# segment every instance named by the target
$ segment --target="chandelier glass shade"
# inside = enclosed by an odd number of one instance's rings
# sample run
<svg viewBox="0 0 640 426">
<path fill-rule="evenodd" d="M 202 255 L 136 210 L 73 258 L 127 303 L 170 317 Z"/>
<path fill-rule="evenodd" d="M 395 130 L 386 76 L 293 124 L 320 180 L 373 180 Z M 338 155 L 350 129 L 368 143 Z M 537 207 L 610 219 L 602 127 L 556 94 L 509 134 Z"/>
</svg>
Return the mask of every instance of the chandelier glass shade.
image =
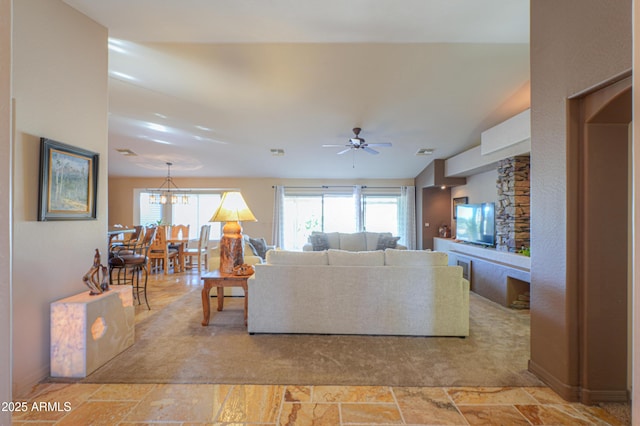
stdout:
<svg viewBox="0 0 640 426">
<path fill-rule="evenodd" d="M 170 173 L 170 168 L 173 163 L 167 162 L 168 172 L 164 182 L 159 188 L 152 190 L 148 190 L 149 194 L 149 204 L 189 204 L 189 197 L 186 191 L 179 189 L 175 183 L 174 183 Z"/>
</svg>

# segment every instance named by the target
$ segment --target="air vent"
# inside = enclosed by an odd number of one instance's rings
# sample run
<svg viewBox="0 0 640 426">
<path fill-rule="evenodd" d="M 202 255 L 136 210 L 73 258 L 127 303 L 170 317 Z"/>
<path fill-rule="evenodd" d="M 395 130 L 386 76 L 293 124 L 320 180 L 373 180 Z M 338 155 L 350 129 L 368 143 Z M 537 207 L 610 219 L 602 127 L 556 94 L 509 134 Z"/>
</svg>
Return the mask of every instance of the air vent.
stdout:
<svg viewBox="0 0 640 426">
<path fill-rule="evenodd" d="M 271 155 L 274 156 L 284 156 L 285 154 L 284 149 L 270 149 Z"/>
<path fill-rule="evenodd" d="M 137 154 L 131 150 L 129 149 L 116 149 L 116 151 L 125 156 L 137 156 Z"/>
<path fill-rule="evenodd" d="M 433 154 L 434 150 L 433 148 L 421 148 L 414 154 L 418 156 L 431 155 Z"/>
</svg>

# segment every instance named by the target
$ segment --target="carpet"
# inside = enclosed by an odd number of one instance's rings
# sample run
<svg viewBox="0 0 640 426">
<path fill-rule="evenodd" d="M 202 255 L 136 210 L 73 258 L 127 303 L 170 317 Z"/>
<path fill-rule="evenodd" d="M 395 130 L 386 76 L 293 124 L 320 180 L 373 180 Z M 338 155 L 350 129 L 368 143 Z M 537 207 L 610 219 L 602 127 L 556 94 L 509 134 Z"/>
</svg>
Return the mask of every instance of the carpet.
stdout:
<svg viewBox="0 0 640 426">
<path fill-rule="evenodd" d="M 224 312 L 215 311 L 216 300 L 212 299 L 211 321 L 208 327 L 201 326 L 202 314 L 200 291 L 193 290 L 137 325 L 135 344 L 81 381 L 87 383 L 176 383 L 342 385 L 429 386 L 543 386 L 542 382 L 526 370 L 529 356 L 529 312 L 509 310 L 472 293 L 470 306 L 470 336 L 464 339 L 455 337 L 356 336 L 348 335 L 248 335 L 243 323 L 243 298 L 226 298 Z"/>
</svg>

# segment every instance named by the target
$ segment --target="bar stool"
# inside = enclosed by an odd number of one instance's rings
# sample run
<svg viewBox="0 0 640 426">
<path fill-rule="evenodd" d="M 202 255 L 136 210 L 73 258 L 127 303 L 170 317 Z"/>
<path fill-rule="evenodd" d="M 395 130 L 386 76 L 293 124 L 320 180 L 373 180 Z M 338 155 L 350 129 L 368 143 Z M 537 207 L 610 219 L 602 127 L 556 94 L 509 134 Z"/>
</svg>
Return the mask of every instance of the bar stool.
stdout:
<svg viewBox="0 0 640 426">
<path fill-rule="evenodd" d="M 112 247 L 109 260 L 109 276 L 110 282 L 113 286 L 113 271 L 117 269 L 117 285 L 131 284 L 134 296 L 141 305 L 140 294 L 142 290 L 148 310 L 150 307 L 147 297 L 148 265 L 148 252 L 156 233 L 156 227 L 150 227 L 145 230 L 144 237 L 130 244 L 125 244 Z M 140 284 L 140 274 L 144 272 L 144 283 Z M 128 270 L 132 276 L 127 278 Z"/>
</svg>

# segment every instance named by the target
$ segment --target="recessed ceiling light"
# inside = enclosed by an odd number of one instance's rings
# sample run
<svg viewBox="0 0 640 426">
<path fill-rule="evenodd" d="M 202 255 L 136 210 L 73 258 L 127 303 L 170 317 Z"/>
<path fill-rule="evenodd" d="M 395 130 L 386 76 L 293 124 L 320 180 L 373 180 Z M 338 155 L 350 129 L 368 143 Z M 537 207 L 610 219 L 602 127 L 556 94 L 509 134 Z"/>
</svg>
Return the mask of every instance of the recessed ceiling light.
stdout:
<svg viewBox="0 0 640 426">
<path fill-rule="evenodd" d="M 272 156 L 284 156 L 285 154 L 284 149 L 270 149 Z"/>
<path fill-rule="evenodd" d="M 129 149 L 116 149 L 116 151 L 125 156 L 137 156 L 137 154 L 131 150 Z"/>
<path fill-rule="evenodd" d="M 163 114 L 159 113 L 154 113 L 154 115 L 158 117 L 163 119 L 167 119 L 167 116 Z"/>
<path fill-rule="evenodd" d="M 213 131 L 213 129 L 203 126 L 199 125 L 194 126 L 198 129 L 205 131 Z"/>
<path fill-rule="evenodd" d="M 436 149 L 430 148 L 420 148 L 422 149 L 418 149 L 418 151 L 414 154 L 418 156 L 423 155 L 432 155 L 435 150 Z"/>
</svg>

